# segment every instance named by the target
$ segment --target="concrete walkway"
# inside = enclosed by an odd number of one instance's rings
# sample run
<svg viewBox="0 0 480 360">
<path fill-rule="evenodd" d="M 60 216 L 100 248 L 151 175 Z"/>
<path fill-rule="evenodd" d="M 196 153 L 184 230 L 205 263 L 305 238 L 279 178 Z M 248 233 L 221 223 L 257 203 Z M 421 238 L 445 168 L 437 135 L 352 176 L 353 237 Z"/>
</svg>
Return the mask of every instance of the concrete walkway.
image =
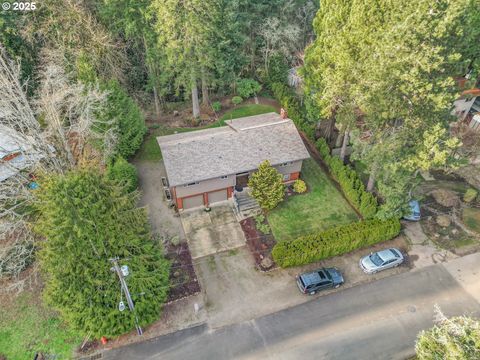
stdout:
<svg viewBox="0 0 480 360">
<path fill-rule="evenodd" d="M 420 222 L 404 221 L 402 223 L 404 229 L 404 233 L 410 241 L 411 245 L 408 253 L 412 266 L 416 268 L 420 268 L 443 262 L 457 258 L 458 256 L 448 250 L 440 248 L 427 237 L 422 228 Z"/>
<path fill-rule="evenodd" d="M 414 355 L 414 344 L 418 332 L 433 325 L 434 305 L 438 304 L 447 317 L 464 314 L 478 316 L 480 312 L 480 281 L 478 277 L 480 270 L 480 254 L 474 254 L 443 264 L 437 264 L 331 294 L 295 307 L 249 321 L 213 330 L 204 325 L 178 332 L 143 343 L 104 353 L 103 359 L 141 359 L 185 359 L 286 359 L 312 358 L 316 359 L 369 360 L 404 359 Z"/>
</svg>

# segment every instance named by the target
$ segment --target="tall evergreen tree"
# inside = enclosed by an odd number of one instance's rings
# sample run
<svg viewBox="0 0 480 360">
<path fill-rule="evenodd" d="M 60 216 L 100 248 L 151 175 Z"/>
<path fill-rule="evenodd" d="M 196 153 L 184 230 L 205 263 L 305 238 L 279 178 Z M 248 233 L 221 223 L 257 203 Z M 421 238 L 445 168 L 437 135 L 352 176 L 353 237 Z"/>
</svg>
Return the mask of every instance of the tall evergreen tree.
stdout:
<svg viewBox="0 0 480 360">
<path fill-rule="evenodd" d="M 200 114 L 198 87 L 199 80 L 207 81 L 207 73 L 214 63 L 214 57 L 215 39 L 217 19 L 220 13 L 219 3 L 215 0 L 156 0 L 152 3 L 156 17 L 156 28 L 158 36 L 159 46 L 165 50 L 167 61 L 167 66 L 165 70 L 170 72 L 174 78 L 177 89 L 183 88 L 190 91 L 192 103 L 193 117 L 197 118 Z"/>
<path fill-rule="evenodd" d="M 444 131 L 450 119 L 450 111 L 456 91 L 453 79 L 472 57 L 465 50 L 465 39 L 457 37 L 461 33 L 471 33 L 464 21 L 468 16 L 470 0 L 451 1 L 445 0 L 433 3 L 429 1 L 399 1 L 349 0 L 330 2 L 323 2 L 314 24 L 318 38 L 307 51 L 304 71 L 307 92 L 314 100 L 326 118 L 337 113 L 345 104 L 357 107 L 357 119 L 361 114 L 364 124 L 361 130 L 369 134 L 369 140 L 365 141 L 364 133 L 354 136 L 356 157 L 368 165 L 371 176 L 369 190 L 376 181 L 381 189 L 388 189 L 388 195 L 384 194 L 387 204 L 379 214 L 389 216 L 406 205 L 417 171 L 446 165 L 457 142 L 448 139 L 448 134 Z M 425 142 L 433 145 L 425 155 Z M 442 161 L 425 161 L 425 157 L 432 159 L 442 159 Z M 406 186 L 393 186 L 391 182 L 401 183 Z M 391 189 L 397 189 L 398 193 L 393 194 Z M 398 199 L 390 204 L 389 199 Z"/>
<path fill-rule="evenodd" d="M 145 210 L 136 207 L 138 194 L 128 192 L 114 182 L 91 170 L 80 170 L 61 176 L 51 176 L 42 180 L 37 202 L 39 217 L 36 226 L 37 232 L 45 237 L 40 253 L 41 263 L 46 282 L 44 292 L 47 302 L 57 309 L 66 321 L 85 334 L 96 336 L 116 336 L 134 329 L 136 316 L 141 326 L 149 324 L 159 317 L 162 305 L 168 293 L 169 263 L 163 257 L 161 251 L 151 238 Z M 119 310 L 119 302 L 126 299 L 122 294 L 117 274 L 111 270 L 112 265 L 110 258 L 119 257 L 121 265 L 128 265 L 130 272 L 126 280 L 135 305 L 135 312 Z"/>
</svg>

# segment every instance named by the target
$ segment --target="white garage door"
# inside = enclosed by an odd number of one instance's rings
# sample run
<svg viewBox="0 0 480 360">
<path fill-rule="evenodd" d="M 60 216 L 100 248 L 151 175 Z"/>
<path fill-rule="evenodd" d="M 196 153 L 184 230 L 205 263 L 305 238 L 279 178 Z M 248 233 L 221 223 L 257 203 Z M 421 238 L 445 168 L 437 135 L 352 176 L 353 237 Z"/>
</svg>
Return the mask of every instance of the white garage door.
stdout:
<svg viewBox="0 0 480 360">
<path fill-rule="evenodd" d="M 213 192 L 209 192 L 208 195 L 208 200 L 210 204 L 214 204 L 213 203 L 227 200 L 227 190 L 225 189 L 223 190 L 221 190 Z"/>
<path fill-rule="evenodd" d="M 197 195 L 191 197 L 183 198 L 183 209 L 190 209 L 196 207 L 202 206 L 204 204 L 203 201 L 203 195 Z"/>
</svg>

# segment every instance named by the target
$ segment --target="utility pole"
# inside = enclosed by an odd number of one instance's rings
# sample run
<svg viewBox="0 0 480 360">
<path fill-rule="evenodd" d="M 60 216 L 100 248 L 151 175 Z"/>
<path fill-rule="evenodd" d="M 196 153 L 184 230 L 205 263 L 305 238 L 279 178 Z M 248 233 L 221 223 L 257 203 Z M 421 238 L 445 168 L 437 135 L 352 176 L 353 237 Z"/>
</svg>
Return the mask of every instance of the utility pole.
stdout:
<svg viewBox="0 0 480 360">
<path fill-rule="evenodd" d="M 134 309 L 134 305 L 123 274 L 118 263 L 118 258 L 111 258 L 110 261 L 112 262 L 113 266 L 111 270 L 116 272 L 119 278 L 122 290 L 124 293 L 127 300 L 127 303 L 130 310 L 134 313 L 135 319 L 135 324 L 138 336 L 139 335 L 143 335 L 143 332 L 141 328 L 138 323 L 138 319 L 136 314 L 135 313 Z"/>
</svg>

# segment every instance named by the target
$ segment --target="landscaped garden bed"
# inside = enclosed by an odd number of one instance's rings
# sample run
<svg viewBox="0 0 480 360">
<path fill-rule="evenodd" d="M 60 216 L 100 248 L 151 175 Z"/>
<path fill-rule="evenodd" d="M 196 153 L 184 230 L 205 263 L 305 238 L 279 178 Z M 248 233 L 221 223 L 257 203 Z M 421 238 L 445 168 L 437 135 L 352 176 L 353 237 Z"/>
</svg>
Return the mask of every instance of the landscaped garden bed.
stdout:
<svg viewBox="0 0 480 360">
<path fill-rule="evenodd" d="M 308 193 L 288 197 L 268 214 L 268 220 L 273 232 L 274 238 L 278 241 L 287 240 L 291 240 L 299 236 L 327 229 L 333 226 L 357 221 L 358 217 L 355 212 L 316 162 L 312 158 L 304 161 L 302 169 L 302 178 L 307 183 Z"/>
<path fill-rule="evenodd" d="M 190 251 L 186 242 L 182 242 L 177 245 L 169 244 L 166 248 L 166 258 L 170 260 L 171 264 L 170 277 L 170 281 L 171 287 L 168 295 L 167 302 L 171 302 L 177 300 L 193 295 L 200 292 L 200 285 L 196 276 Z"/>
<path fill-rule="evenodd" d="M 241 221 L 240 224 L 245 236 L 248 247 L 254 258 L 257 267 L 263 271 L 267 271 L 276 267 L 271 255 L 271 251 L 276 243 L 275 239 L 272 234 L 265 234 L 257 229 L 256 221 L 254 217 L 250 217 Z"/>
</svg>

